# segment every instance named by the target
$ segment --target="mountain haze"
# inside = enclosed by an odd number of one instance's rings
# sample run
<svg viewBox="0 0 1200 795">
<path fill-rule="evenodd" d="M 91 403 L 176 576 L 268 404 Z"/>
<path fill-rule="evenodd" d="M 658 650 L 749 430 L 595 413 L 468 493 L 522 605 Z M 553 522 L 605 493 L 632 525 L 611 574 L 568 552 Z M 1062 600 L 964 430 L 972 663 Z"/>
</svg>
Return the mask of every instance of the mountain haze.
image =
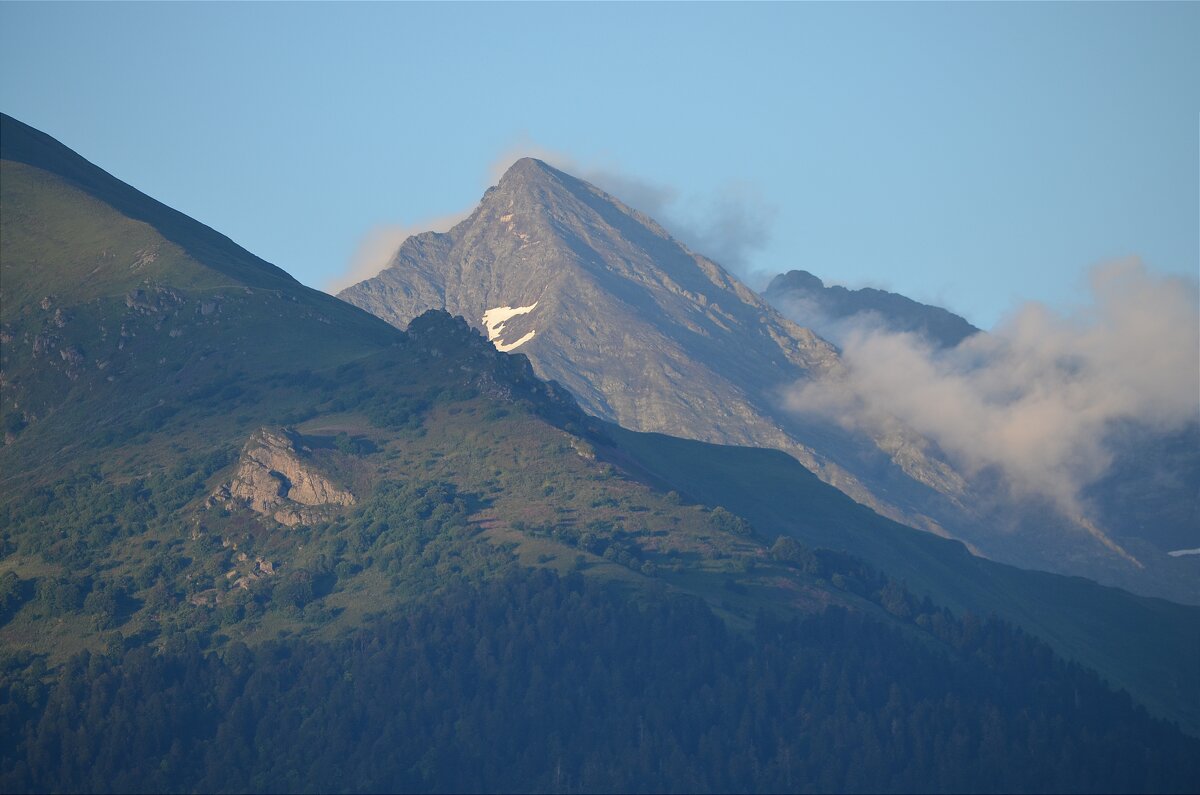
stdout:
<svg viewBox="0 0 1200 795">
<path fill-rule="evenodd" d="M 853 388 L 834 384 L 826 408 L 831 417 L 847 416 L 847 406 L 873 393 L 879 396 L 872 411 L 857 410 L 869 426 L 872 412 L 895 412 L 894 417 L 919 416 L 927 405 L 937 406 L 941 417 L 923 430 L 958 448 L 959 460 L 984 461 L 1021 476 L 1022 468 L 1048 462 L 1035 485 L 1101 524 L 1105 534 L 1145 566 L 1146 577 L 1186 584 L 1198 581 L 1197 561 L 1178 553 L 1200 544 L 1200 408 L 1196 401 L 1196 315 L 1164 301 L 1153 279 L 1132 262 L 1106 264 L 1093 270 L 1091 305 L 1088 312 L 1039 328 L 1040 308 L 1027 305 L 990 333 L 981 332 L 953 313 L 881 290 L 826 287 L 817 276 L 797 269 L 775 277 L 764 294 L 781 312 L 841 344 L 842 359 L 857 376 Z M 1082 430 L 1062 421 L 1043 425 L 1029 450 L 982 441 L 987 429 L 1006 424 L 1016 432 L 1039 425 L 1039 413 L 1074 400 L 1069 413 L 1103 419 Z M 1191 409 L 1178 414 L 1154 405 L 1168 394 L 1190 391 Z M 1106 403 L 1108 395 L 1141 387 L 1150 398 L 1140 403 Z M 1122 280 L 1123 288 L 1106 296 L 1095 289 L 1105 279 Z M 1186 304 L 1186 280 L 1167 289 Z M 925 394 L 922 405 L 904 403 L 905 394 Z M 1186 587 L 1173 591 L 1180 598 L 1196 600 Z M 1073 461 L 1051 450 L 1076 449 Z M 1164 318 L 1155 330 L 1148 331 L 1150 317 Z M 1101 358 L 1100 353 L 1124 348 L 1129 352 Z M 1078 328 L 1104 341 L 1090 344 Z M 1142 360 L 1159 363 L 1136 372 Z"/>
</svg>

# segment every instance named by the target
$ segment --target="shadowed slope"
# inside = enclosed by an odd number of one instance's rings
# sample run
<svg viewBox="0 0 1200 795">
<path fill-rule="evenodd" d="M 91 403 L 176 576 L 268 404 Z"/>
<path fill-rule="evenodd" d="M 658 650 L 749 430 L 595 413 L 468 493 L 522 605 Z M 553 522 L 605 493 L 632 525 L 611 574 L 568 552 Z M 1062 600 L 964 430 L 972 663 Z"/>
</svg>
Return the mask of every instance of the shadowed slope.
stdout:
<svg viewBox="0 0 1200 795">
<path fill-rule="evenodd" d="M 1042 638 L 1064 656 L 1094 668 L 1115 683 L 1130 690 L 1159 714 L 1168 715 L 1200 737 L 1200 608 L 1137 595 L 1082 579 L 1019 569 L 972 555 L 959 543 L 895 524 L 822 483 L 791 458 L 776 451 L 715 446 L 658 435 L 639 434 L 611 426 L 606 430 L 615 442 L 612 453 L 662 487 L 674 489 L 702 504 L 724 507 L 750 520 L 763 535 L 789 535 L 811 546 L 842 550 L 860 557 L 905 582 L 916 594 L 929 595 L 937 602 L 980 615 L 995 614 Z"/>
</svg>

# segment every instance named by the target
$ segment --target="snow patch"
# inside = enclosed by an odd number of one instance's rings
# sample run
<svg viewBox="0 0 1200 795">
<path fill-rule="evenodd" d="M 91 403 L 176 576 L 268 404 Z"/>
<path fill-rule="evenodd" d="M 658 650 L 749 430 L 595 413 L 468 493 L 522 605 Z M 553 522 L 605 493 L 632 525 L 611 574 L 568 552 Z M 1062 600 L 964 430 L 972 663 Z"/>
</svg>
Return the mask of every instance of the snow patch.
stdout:
<svg viewBox="0 0 1200 795">
<path fill-rule="evenodd" d="M 500 339 L 506 321 L 512 317 L 528 313 L 534 310 L 539 303 L 535 301 L 532 305 L 521 307 L 514 307 L 506 306 L 489 309 L 482 315 L 482 321 L 487 331 L 488 337 L 499 351 L 504 352 L 510 351 L 527 342 L 535 336 L 537 330 L 532 330 L 513 343 L 503 343 Z"/>
<path fill-rule="evenodd" d="M 1194 549 L 1182 549 L 1168 552 L 1168 555 L 1174 557 L 1179 557 L 1193 555 L 1200 555 L 1200 548 L 1196 548 Z"/>
</svg>

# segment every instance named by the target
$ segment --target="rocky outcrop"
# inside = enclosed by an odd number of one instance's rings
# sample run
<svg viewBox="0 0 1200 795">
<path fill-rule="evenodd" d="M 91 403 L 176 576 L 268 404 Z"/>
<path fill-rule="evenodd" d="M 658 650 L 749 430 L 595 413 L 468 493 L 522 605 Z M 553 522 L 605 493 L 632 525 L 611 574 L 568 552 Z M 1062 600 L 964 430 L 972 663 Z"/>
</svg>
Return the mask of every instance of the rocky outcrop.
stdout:
<svg viewBox="0 0 1200 795">
<path fill-rule="evenodd" d="M 212 504 L 246 508 L 289 526 L 308 523 L 326 517 L 330 508 L 355 504 L 355 498 L 351 492 L 338 486 L 317 468 L 308 449 L 297 434 L 287 429 L 264 427 L 253 433 L 243 448 L 237 469 L 229 482 L 219 487 L 209 500 Z"/>
</svg>

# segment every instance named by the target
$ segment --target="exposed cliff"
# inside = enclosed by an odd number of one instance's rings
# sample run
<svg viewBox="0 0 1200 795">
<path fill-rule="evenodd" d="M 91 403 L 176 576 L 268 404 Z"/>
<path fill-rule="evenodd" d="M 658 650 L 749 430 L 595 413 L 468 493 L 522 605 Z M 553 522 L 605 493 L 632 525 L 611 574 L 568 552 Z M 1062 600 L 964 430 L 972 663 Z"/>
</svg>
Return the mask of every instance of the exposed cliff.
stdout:
<svg viewBox="0 0 1200 795">
<path fill-rule="evenodd" d="M 272 518 L 282 524 L 290 526 L 312 522 L 327 515 L 325 508 L 355 504 L 355 497 L 349 491 L 338 486 L 325 474 L 319 471 L 311 458 L 311 452 L 296 433 L 283 428 L 262 428 L 253 433 L 243 448 L 237 468 L 230 482 L 221 485 L 211 496 L 212 504 L 242 507 Z"/>
</svg>

